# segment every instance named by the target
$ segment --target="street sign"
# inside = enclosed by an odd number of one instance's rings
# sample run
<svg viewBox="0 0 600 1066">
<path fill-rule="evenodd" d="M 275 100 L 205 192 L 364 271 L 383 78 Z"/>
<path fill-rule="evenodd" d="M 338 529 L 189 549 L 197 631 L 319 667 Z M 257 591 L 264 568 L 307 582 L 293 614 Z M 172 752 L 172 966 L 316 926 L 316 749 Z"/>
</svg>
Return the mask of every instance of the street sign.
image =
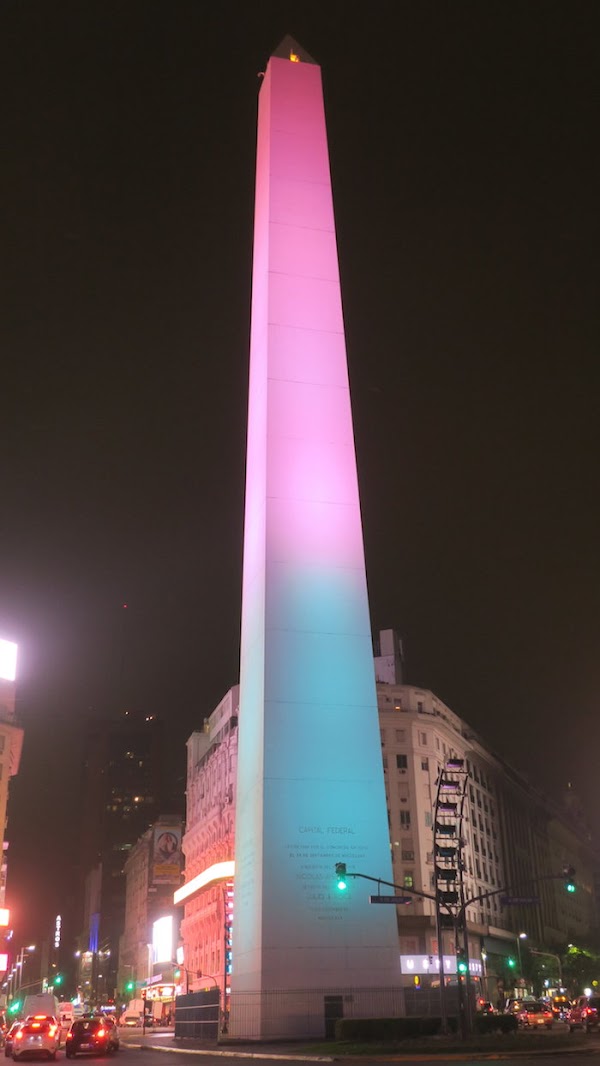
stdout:
<svg viewBox="0 0 600 1066">
<path fill-rule="evenodd" d="M 534 905 L 539 903 L 539 896 L 507 896 L 499 898 L 502 906 L 525 905 Z"/>
<path fill-rule="evenodd" d="M 369 898 L 370 903 L 375 904 L 383 904 L 406 905 L 413 902 L 413 898 L 404 896 L 382 895 L 370 895 Z"/>
</svg>

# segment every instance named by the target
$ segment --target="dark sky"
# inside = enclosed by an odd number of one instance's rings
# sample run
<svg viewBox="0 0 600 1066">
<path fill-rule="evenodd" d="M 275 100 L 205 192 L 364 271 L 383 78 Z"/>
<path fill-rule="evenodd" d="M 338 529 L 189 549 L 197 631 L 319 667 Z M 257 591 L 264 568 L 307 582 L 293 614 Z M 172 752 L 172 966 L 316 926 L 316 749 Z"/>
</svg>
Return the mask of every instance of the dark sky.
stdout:
<svg viewBox="0 0 600 1066">
<path fill-rule="evenodd" d="M 84 719 L 136 705 L 169 720 L 171 765 L 183 768 L 185 738 L 237 679 L 257 78 L 282 37 L 290 32 L 323 67 L 373 626 L 399 628 L 405 640 L 409 681 L 430 687 L 509 758 L 557 793 L 569 779 L 593 802 L 599 741 L 598 432 L 598 7 L 593 1 L 371 3 L 353 14 L 347 2 L 209 5 L 202 0 L 3 0 L 0 61 L 6 157 L 0 168 L 2 213 L 0 633 L 21 643 L 19 711 L 27 732 L 22 771 L 13 788 L 9 893 L 20 900 L 22 930 L 36 928 L 62 905 L 77 828 L 78 741 Z"/>
</svg>

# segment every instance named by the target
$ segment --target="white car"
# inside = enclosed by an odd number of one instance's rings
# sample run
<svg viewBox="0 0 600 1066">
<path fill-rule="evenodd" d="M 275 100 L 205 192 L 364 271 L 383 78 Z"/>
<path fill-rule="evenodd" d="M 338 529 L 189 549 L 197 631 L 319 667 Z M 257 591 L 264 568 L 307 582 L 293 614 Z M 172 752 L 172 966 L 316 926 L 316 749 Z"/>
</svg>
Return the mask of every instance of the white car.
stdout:
<svg viewBox="0 0 600 1066">
<path fill-rule="evenodd" d="M 60 1035 L 60 1028 L 55 1018 L 51 1016 L 40 1015 L 27 1018 L 14 1035 L 12 1049 L 12 1058 L 16 1061 L 27 1055 L 38 1054 L 54 1060 L 59 1047 Z"/>
</svg>

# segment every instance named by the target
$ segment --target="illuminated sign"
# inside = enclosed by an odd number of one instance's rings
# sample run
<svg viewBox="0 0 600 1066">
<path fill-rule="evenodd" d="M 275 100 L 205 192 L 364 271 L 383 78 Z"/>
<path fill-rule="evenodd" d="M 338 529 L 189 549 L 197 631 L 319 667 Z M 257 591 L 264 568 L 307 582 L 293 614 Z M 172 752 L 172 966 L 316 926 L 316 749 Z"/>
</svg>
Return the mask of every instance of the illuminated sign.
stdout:
<svg viewBox="0 0 600 1066">
<path fill-rule="evenodd" d="M 61 939 L 61 930 L 62 920 L 61 915 L 57 915 L 55 921 L 54 944 L 54 948 L 59 948 Z"/>
<path fill-rule="evenodd" d="M 5 908 L 0 908 L 0 927 L 7 927 L 10 923 L 10 913 L 9 909 Z"/>
<path fill-rule="evenodd" d="M 439 958 L 435 956 L 420 955 L 400 955 L 401 973 L 411 975 L 432 973 L 438 975 L 440 966 Z M 444 955 L 443 959 L 445 975 L 455 974 L 457 964 L 455 955 Z M 475 976 L 482 975 L 482 960 L 470 958 L 469 963 L 469 972 Z"/>
<path fill-rule="evenodd" d="M 17 644 L 0 638 L 0 678 L 5 680 L 14 681 L 16 677 Z"/>
<path fill-rule="evenodd" d="M 167 915 L 157 920 L 153 924 L 153 937 L 152 941 L 153 957 L 153 963 L 170 962 L 173 956 L 173 919 L 171 915 Z"/>
<path fill-rule="evenodd" d="M 175 904 L 179 904 L 183 902 L 191 896 L 214 882 L 225 880 L 234 876 L 234 869 L 235 865 L 233 860 L 214 864 L 203 871 L 176 891 L 173 898 Z"/>
<path fill-rule="evenodd" d="M 0 973 L 5 973 L 8 969 L 8 954 L 4 953 L 0 953 Z"/>
</svg>

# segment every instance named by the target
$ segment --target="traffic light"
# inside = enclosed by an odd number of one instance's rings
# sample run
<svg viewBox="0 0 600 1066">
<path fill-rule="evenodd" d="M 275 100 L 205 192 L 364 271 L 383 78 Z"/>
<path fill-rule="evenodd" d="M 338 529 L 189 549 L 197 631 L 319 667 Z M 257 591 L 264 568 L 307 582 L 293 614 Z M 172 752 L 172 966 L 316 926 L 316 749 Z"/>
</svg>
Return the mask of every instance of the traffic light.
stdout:
<svg viewBox="0 0 600 1066">
<path fill-rule="evenodd" d="M 128 981 L 125 987 L 126 991 L 130 992 L 134 990 L 135 986 L 135 985 L 134 981 L 130 980 L 131 981 Z"/>
<path fill-rule="evenodd" d="M 8 1009 L 10 1013 L 16 1013 L 21 1009 L 21 1005 L 20 1001 L 16 1000 L 11 1005 Z"/>
<path fill-rule="evenodd" d="M 515 959 L 511 957 L 507 957 L 507 966 L 512 969 L 515 968 L 516 962 L 515 964 Z"/>
<path fill-rule="evenodd" d="M 63 978 L 61 974 L 56 974 L 53 979 L 53 982 L 52 982 L 54 986 L 58 986 L 62 984 Z"/>
<path fill-rule="evenodd" d="M 564 886 L 568 893 L 575 893 L 576 889 L 575 879 L 575 868 L 569 865 L 563 866 Z"/>
<path fill-rule="evenodd" d="M 337 886 L 339 891 L 345 891 L 347 888 L 347 870 L 346 863 L 336 863 L 335 870 L 336 868 Z"/>
<path fill-rule="evenodd" d="M 468 970 L 468 960 L 467 955 L 465 951 L 461 949 L 457 951 L 457 972 L 459 976 L 463 976 L 467 974 Z"/>
</svg>

